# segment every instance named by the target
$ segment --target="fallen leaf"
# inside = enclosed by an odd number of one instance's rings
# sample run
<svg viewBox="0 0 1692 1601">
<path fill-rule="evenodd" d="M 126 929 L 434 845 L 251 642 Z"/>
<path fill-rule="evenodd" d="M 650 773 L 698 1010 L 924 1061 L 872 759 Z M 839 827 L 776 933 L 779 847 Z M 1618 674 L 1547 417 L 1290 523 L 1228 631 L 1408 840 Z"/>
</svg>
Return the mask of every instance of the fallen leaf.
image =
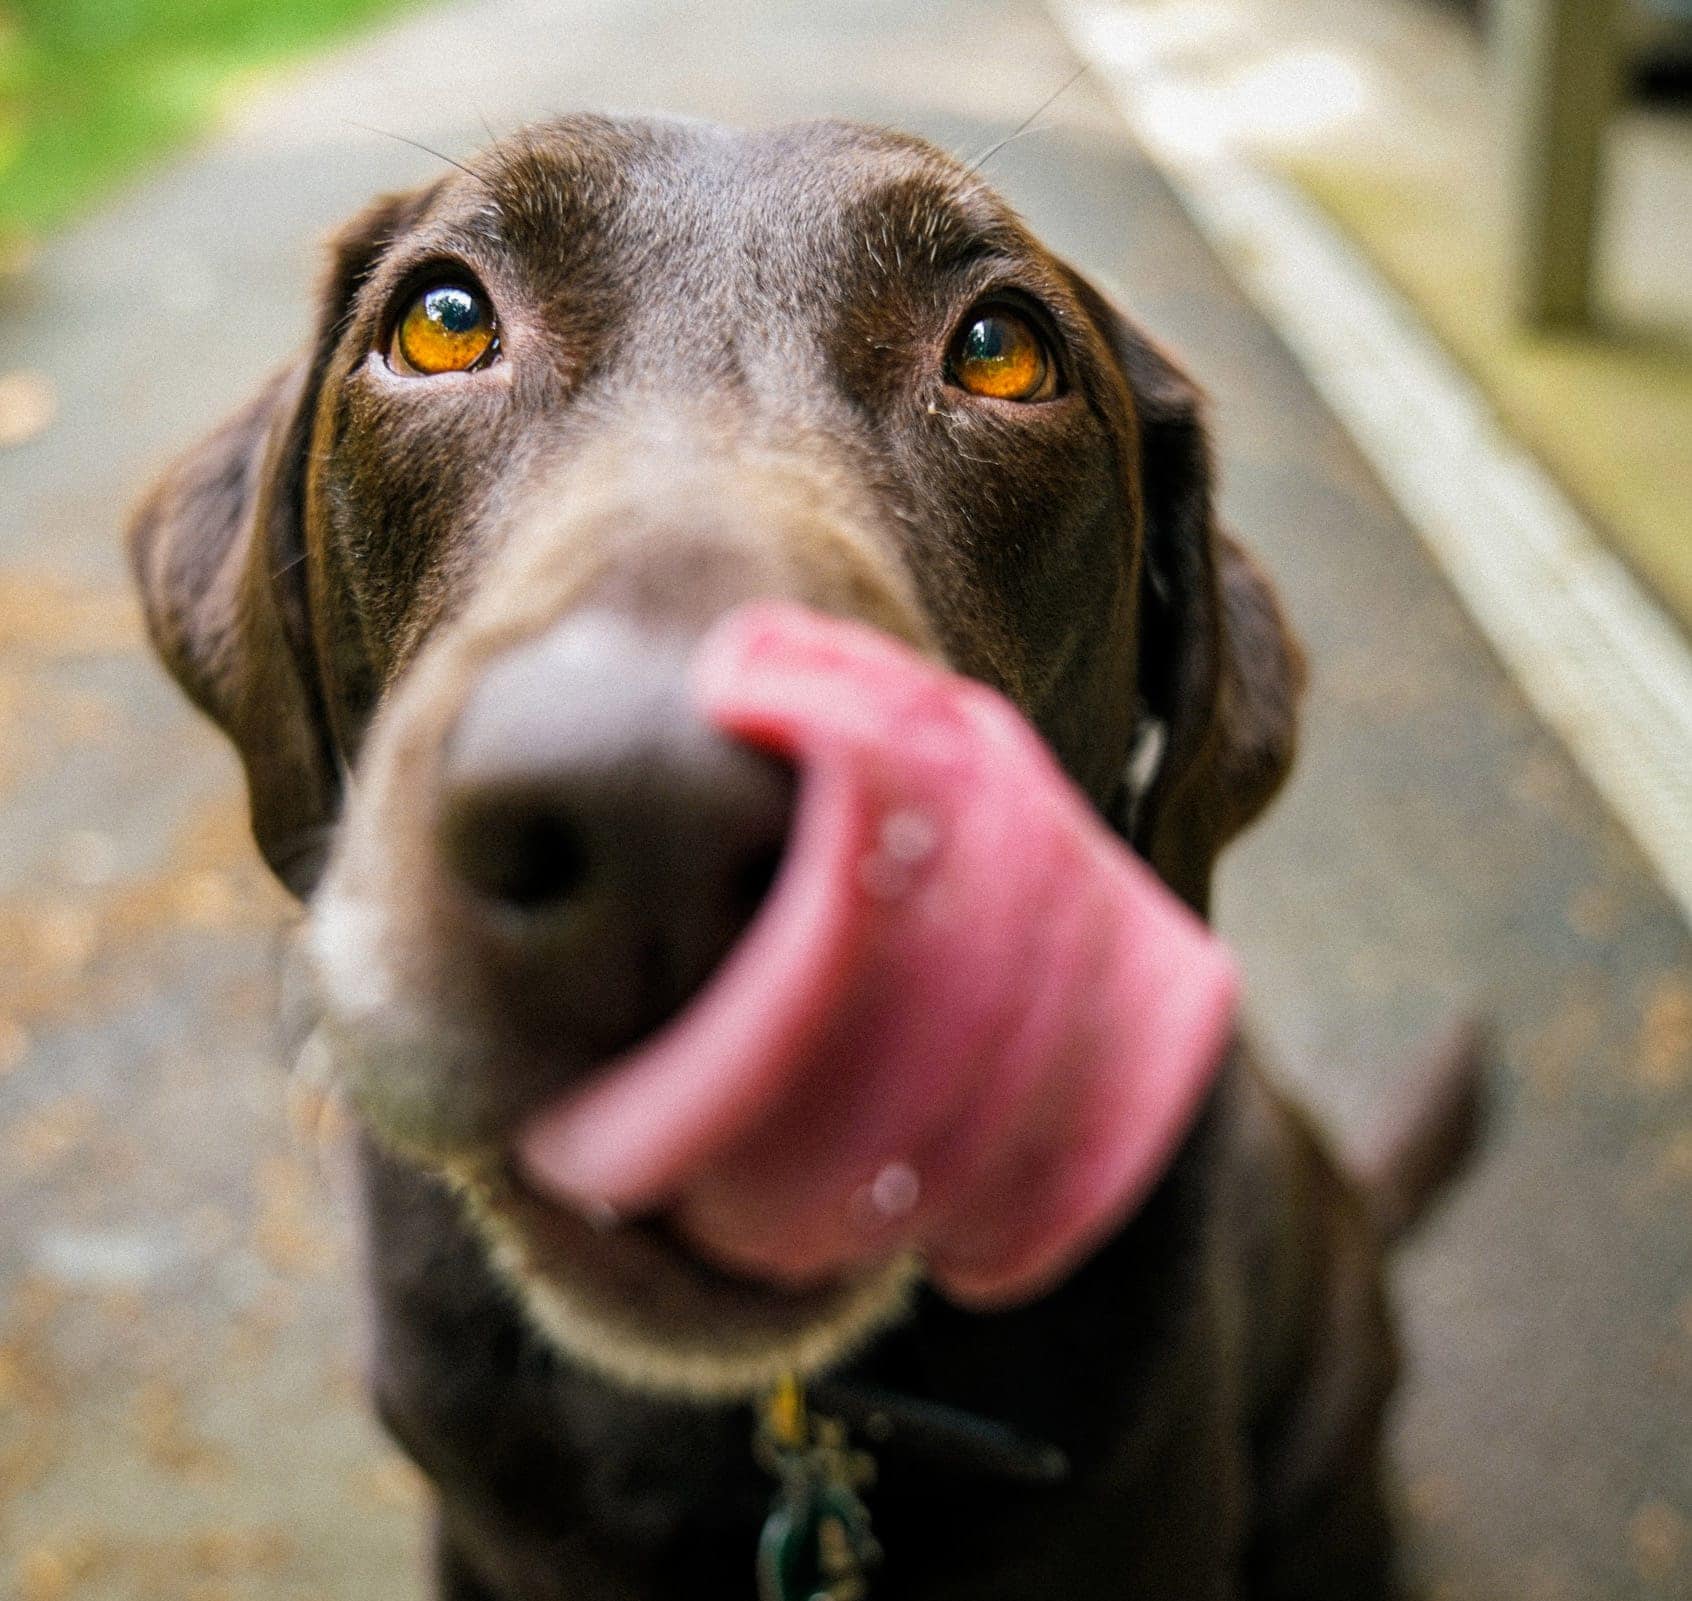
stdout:
<svg viewBox="0 0 1692 1601">
<path fill-rule="evenodd" d="M 31 1044 L 31 1037 L 28 1030 L 14 1018 L 0 1017 L 0 1077 L 9 1074 L 23 1063 Z"/>
<path fill-rule="evenodd" d="M 1692 1079 L 1692 985 L 1672 974 L 1660 979 L 1647 1000 L 1638 1040 L 1639 1075 L 1645 1084 L 1653 1090 L 1677 1089 Z"/>
<path fill-rule="evenodd" d="M 33 440 L 46 430 L 56 414 L 57 406 L 55 390 L 46 376 L 36 371 L 19 369 L 0 375 L 0 449 L 15 448 Z"/>
</svg>

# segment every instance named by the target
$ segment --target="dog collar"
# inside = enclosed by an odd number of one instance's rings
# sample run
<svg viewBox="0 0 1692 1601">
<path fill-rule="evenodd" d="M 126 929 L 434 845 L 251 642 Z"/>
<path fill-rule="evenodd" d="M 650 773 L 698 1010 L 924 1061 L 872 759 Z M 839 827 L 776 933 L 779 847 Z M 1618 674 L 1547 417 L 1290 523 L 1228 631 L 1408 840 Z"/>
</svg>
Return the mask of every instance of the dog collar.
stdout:
<svg viewBox="0 0 1692 1601">
<path fill-rule="evenodd" d="M 861 1601 L 868 1595 L 868 1576 L 882 1558 L 861 1493 L 873 1483 L 876 1463 L 869 1453 L 850 1444 L 849 1428 L 855 1428 L 876 1447 L 904 1449 L 936 1466 L 1034 1487 L 1055 1486 L 1069 1477 L 1069 1461 L 1062 1451 L 1005 1425 L 951 1407 L 844 1380 L 823 1381 L 815 1389 L 827 1413 L 813 1412 L 799 1377 L 789 1374 L 759 1403 L 754 1449 L 759 1462 L 777 1481 L 777 1490 L 757 1545 L 758 1601 Z"/>
</svg>

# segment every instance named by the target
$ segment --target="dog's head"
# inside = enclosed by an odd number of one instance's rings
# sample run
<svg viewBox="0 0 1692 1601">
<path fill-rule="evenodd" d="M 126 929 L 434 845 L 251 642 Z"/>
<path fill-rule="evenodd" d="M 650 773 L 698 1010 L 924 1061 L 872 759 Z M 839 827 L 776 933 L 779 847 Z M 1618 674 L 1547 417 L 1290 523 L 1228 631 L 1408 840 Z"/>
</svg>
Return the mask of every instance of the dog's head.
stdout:
<svg viewBox="0 0 1692 1601">
<path fill-rule="evenodd" d="M 422 190 L 377 201 L 336 237 L 316 335 L 304 356 L 170 472 L 139 511 L 131 537 L 153 636 L 168 665 L 241 752 L 260 849 L 309 909 L 331 1040 L 355 1104 L 377 1138 L 464 1183 L 470 1209 L 543 1325 L 568 1347 L 643 1381 L 731 1390 L 836 1354 L 897 1303 L 902 1267 L 849 1282 L 775 1289 L 698 1262 L 654 1221 L 566 1216 L 511 1181 L 504 1153 L 526 1115 L 683 1008 L 751 918 L 780 858 L 791 810 L 791 775 L 698 722 L 683 690 L 688 656 L 713 619 L 750 598 L 779 596 L 866 621 L 1003 690 L 1039 729 L 1077 783 L 1187 901 L 1203 910 L 1215 854 L 1271 797 L 1290 762 L 1299 662 L 1267 583 L 1213 519 L 1208 451 L 1195 389 L 1171 361 L 1040 243 L 978 177 L 918 139 L 835 123 L 757 133 L 580 117 L 532 129 Z"/>
</svg>

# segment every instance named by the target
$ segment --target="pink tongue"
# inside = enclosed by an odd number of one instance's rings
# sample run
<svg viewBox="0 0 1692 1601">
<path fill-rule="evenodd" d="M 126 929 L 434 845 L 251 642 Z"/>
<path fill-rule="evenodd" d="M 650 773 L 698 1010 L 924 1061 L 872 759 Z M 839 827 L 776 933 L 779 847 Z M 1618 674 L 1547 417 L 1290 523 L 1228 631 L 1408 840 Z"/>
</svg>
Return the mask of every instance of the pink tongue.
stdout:
<svg viewBox="0 0 1692 1601">
<path fill-rule="evenodd" d="M 529 1182 L 562 1200 L 628 1212 L 662 1208 L 707 1257 L 788 1284 L 812 1283 L 916 1246 L 938 1286 L 962 1302 L 1004 1305 L 1044 1291 L 1119 1224 L 1157 1182 L 1194 1117 L 1228 1039 L 1236 988 L 1231 962 L 1218 942 L 1101 823 L 1014 707 L 983 685 L 946 673 L 882 634 L 787 604 L 762 603 L 733 613 L 706 638 L 695 668 L 704 713 L 728 734 L 792 760 L 801 774 L 794 835 L 769 900 L 715 978 L 672 1026 L 524 1128 L 517 1153 Z"/>
</svg>

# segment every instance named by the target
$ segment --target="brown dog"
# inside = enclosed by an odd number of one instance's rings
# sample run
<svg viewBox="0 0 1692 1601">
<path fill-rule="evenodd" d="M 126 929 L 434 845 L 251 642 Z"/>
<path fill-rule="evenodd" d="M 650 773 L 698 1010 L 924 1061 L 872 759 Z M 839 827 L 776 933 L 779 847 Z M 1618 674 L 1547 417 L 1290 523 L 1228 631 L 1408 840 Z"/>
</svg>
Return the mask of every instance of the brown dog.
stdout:
<svg viewBox="0 0 1692 1601">
<path fill-rule="evenodd" d="M 790 1364 L 838 1372 L 1008 1424 L 1068 1455 L 1067 1482 L 1035 1488 L 890 1417 L 873 1507 L 888 1561 L 877 1594 L 918 1598 L 1366 1598 L 1392 1592 L 1377 1453 L 1395 1357 L 1379 1281 L 1382 1240 L 1450 1165 L 1460 1093 L 1408 1130 L 1372 1207 L 1242 1061 L 1235 1063 L 1153 1201 L 1056 1294 L 1016 1312 L 967 1315 L 892 1273 L 791 1291 L 738 1279 L 699 1262 L 655 1220 L 603 1224 L 564 1215 L 511 1181 L 505 1151 L 522 1116 L 683 1007 L 752 915 L 780 855 L 792 796 L 783 770 L 709 733 L 687 710 L 682 674 L 694 641 L 728 607 L 772 594 L 871 622 L 1010 695 L 1105 816 L 1201 912 L 1217 851 L 1271 799 L 1291 763 L 1301 663 L 1264 576 L 1213 520 L 1208 452 L 1194 386 L 970 173 L 917 139 L 834 123 L 760 133 L 577 117 L 529 131 L 421 191 L 380 200 L 338 235 L 317 334 L 305 356 L 168 474 L 135 518 L 132 548 L 155 642 L 175 676 L 236 743 L 247 769 L 256 839 L 274 870 L 308 905 L 329 1050 L 365 1128 L 381 1411 L 441 1490 L 440 1593 L 465 1601 L 744 1596 L 767 1487 L 752 1464 L 744 1399 Z"/>
</svg>

